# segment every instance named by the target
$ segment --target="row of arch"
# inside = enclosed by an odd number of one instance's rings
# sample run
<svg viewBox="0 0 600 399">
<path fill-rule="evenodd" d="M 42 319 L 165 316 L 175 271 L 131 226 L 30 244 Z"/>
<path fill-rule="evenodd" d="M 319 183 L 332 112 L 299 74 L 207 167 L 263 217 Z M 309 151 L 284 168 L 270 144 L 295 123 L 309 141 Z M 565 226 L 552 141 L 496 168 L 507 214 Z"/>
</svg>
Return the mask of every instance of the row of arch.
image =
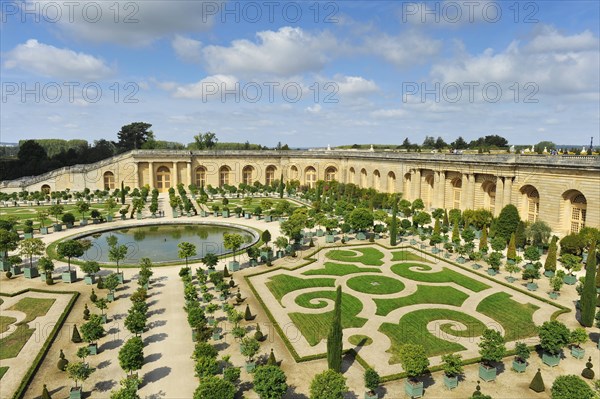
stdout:
<svg viewBox="0 0 600 399">
<path fill-rule="evenodd" d="M 418 195 L 412 192 L 415 183 L 413 173 L 406 173 L 403 177 L 403 197 L 412 200 L 417 196 L 422 199 L 427 209 L 437 206 L 449 209 L 464 209 L 463 200 L 465 195 L 463 177 L 459 172 L 447 172 L 443 188 L 442 203 L 435 203 L 434 198 L 436 185 L 434 175 L 429 173 L 419 177 L 420 182 Z M 572 232 L 578 232 L 585 224 L 587 209 L 587 200 L 579 190 L 567 190 L 562 194 L 559 215 L 562 225 Z M 474 180 L 480 185 L 471 202 L 473 209 L 485 208 L 496 214 L 504 204 L 496 204 L 497 190 L 497 178 L 477 175 Z M 540 194 L 535 186 L 527 184 L 519 188 L 520 197 L 516 202 L 522 218 L 530 222 L 538 221 L 540 213 Z M 357 176 L 355 168 L 350 167 L 345 180 L 362 188 L 373 188 L 381 192 L 381 172 L 376 169 L 371 174 L 371 182 L 366 168 L 361 168 Z M 161 166 L 156 169 L 155 178 L 155 187 L 161 191 L 165 191 L 172 186 L 171 168 L 165 166 Z M 303 184 L 313 188 L 319 178 L 317 169 L 311 165 L 303 169 Z M 241 183 L 251 185 L 257 180 L 257 169 L 249 164 L 242 168 Z M 234 184 L 231 167 L 224 165 L 218 169 L 219 186 Z M 207 184 L 207 168 L 201 165 L 196 167 L 193 174 L 194 182 L 199 187 Z M 327 181 L 340 180 L 338 167 L 328 165 L 320 179 Z M 270 165 L 265 169 L 264 184 L 273 184 L 277 175 L 277 166 Z M 396 187 L 396 174 L 391 170 L 387 175 L 386 191 L 391 193 L 399 191 Z M 105 189 L 115 189 L 115 174 L 108 170 L 103 175 Z M 291 165 L 286 178 L 296 180 L 301 176 L 297 166 Z M 50 186 L 41 189 L 49 193 Z"/>
</svg>

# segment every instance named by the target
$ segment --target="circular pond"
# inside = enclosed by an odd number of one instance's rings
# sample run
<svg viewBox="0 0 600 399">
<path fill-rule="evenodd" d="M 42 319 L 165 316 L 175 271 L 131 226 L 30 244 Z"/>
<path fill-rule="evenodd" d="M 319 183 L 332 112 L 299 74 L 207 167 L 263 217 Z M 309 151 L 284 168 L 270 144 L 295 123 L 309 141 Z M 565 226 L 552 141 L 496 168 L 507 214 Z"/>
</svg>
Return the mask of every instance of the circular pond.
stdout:
<svg viewBox="0 0 600 399">
<path fill-rule="evenodd" d="M 80 259 L 85 260 L 92 260 L 102 263 L 114 263 L 109 260 L 109 240 L 116 238 L 119 245 L 124 245 L 128 248 L 127 257 L 119 263 L 125 265 L 138 264 L 141 259 L 145 257 L 150 258 L 154 263 L 177 262 L 183 261 L 178 255 L 179 250 L 178 243 L 188 242 L 196 246 L 196 256 L 189 257 L 188 260 L 198 260 L 208 253 L 214 253 L 219 255 L 231 252 L 223 247 L 223 234 L 228 233 L 236 233 L 242 236 L 244 243 L 240 250 L 255 243 L 258 239 L 258 235 L 251 230 L 228 225 L 212 224 L 159 224 L 128 227 L 91 233 L 76 238 L 81 239 L 91 240 L 91 246 Z"/>
</svg>

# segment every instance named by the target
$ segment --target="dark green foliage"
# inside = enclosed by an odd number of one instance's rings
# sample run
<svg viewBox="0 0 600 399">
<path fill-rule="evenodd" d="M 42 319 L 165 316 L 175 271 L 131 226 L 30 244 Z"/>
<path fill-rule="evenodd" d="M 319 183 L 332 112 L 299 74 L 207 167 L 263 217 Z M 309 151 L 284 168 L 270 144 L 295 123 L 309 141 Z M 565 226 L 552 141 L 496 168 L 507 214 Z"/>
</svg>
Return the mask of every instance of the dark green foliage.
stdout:
<svg viewBox="0 0 600 399">
<path fill-rule="evenodd" d="M 512 233 L 516 231 L 520 221 L 520 217 L 517 209 L 514 205 L 510 204 L 504 207 L 501 211 L 498 217 L 495 230 L 496 236 L 502 237 L 507 244 Z"/>
<path fill-rule="evenodd" d="M 231 277 L 231 276 L 226 265 L 224 267 L 223 273 L 223 277 L 226 278 Z"/>
<path fill-rule="evenodd" d="M 267 246 L 270 241 L 271 241 L 271 232 L 270 234 L 269 230 L 266 230 L 261 234 L 261 238 L 262 240 Z"/>
<path fill-rule="evenodd" d="M 288 389 L 286 374 L 277 366 L 267 365 L 268 366 L 259 367 L 254 374 L 254 391 L 258 394 L 260 399 L 281 399 Z"/>
<path fill-rule="evenodd" d="M 479 250 L 482 251 L 487 251 L 488 247 L 488 230 L 487 226 L 484 226 L 482 230 L 482 234 L 479 243 Z"/>
<path fill-rule="evenodd" d="M 592 359 L 591 356 L 590 356 L 587 363 L 586 362 L 586 367 L 581 373 L 584 378 L 591 380 L 593 380 L 595 376 L 595 372 L 592 370 L 593 366 L 592 362 L 591 364 Z"/>
<path fill-rule="evenodd" d="M 254 332 L 254 337 L 257 341 L 261 342 L 264 338 L 264 335 L 261 330 L 259 324 L 257 324 L 255 334 Z"/>
<path fill-rule="evenodd" d="M 395 246 L 397 243 L 398 226 L 398 222 L 397 218 L 398 208 L 397 202 L 395 199 L 393 202 L 392 215 L 390 223 L 390 246 Z M 438 221 L 435 222 L 438 223 Z"/>
<path fill-rule="evenodd" d="M 270 354 L 266 364 L 269 366 L 277 366 L 278 364 L 276 359 L 272 347 L 270 353 Z"/>
<path fill-rule="evenodd" d="M 375 391 L 379 386 L 380 384 L 380 380 L 381 380 L 379 375 L 375 370 L 371 368 L 367 368 L 365 371 L 364 377 L 365 383 L 365 387 L 371 391 Z"/>
<path fill-rule="evenodd" d="M 69 362 L 68 361 L 65 357 L 63 350 L 61 348 L 59 356 L 59 360 L 57 363 L 57 368 L 62 371 L 65 371 L 67 366 Z"/>
<path fill-rule="evenodd" d="M 511 259 L 512 260 L 516 259 L 516 252 L 515 235 L 513 232 L 510 237 L 510 240 L 508 245 L 507 254 L 507 259 Z"/>
<path fill-rule="evenodd" d="M 526 224 L 524 221 L 520 221 L 517 227 L 515 234 L 515 244 L 517 248 L 524 248 L 526 244 Z"/>
<path fill-rule="evenodd" d="M 249 306 L 247 303 L 245 310 L 244 316 L 244 320 L 249 321 L 253 319 L 253 317 L 250 310 Z"/>
<path fill-rule="evenodd" d="M 81 343 L 82 341 L 81 337 L 76 325 L 74 325 L 72 333 L 71 341 L 74 343 Z M 61 352 L 62 354 L 62 349 Z"/>
<path fill-rule="evenodd" d="M 99 289 L 103 289 L 105 288 L 104 286 L 104 282 L 102 276 L 100 276 L 102 275 L 98 276 L 97 284 L 97 288 Z"/>
<path fill-rule="evenodd" d="M 241 371 L 239 367 L 228 367 L 223 370 L 223 378 L 227 381 L 231 382 L 233 385 L 240 377 Z"/>
<path fill-rule="evenodd" d="M 198 388 L 194 391 L 193 399 L 234 399 L 236 388 L 231 382 L 214 376 L 210 376 L 202 378 Z"/>
<path fill-rule="evenodd" d="M 502 336 L 498 331 L 491 329 L 487 329 L 482 333 L 482 338 L 479 344 L 479 352 L 481 356 L 483 363 L 489 365 L 493 362 L 497 362 L 501 360 L 504 355 L 506 351 L 505 344 L 504 340 Z"/>
<path fill-rule="evenodd" d="M 90 312 L 88 307 L 87 304 L 85 304 L 83 314 L 83 319 L 87 321 L 90 317 Z"/>
<path fill-rule="evenodd" d="M 585 247 L 585 238 L 579 234 L 573 233 L 563 237 L 560 241 L 560 255 L 569 254 L 580 256 L 583 251 Z"/>
<path fill-rule="evenodd" d="M 586 327 L 593 327 L 596 305 L 597 294 L 596 287 L 596 245 L 595 240 L 592 240 L 588 251 L 589 251 L 587 259 L 585 280 L 584 282 L 583 291 L 580 302 L 581 308 L 581 324 Z"/>
<path fill-rule="evenodd" d="M 538 370 L 531 382 L 529 386 L 530 389 L 538 393 L 544 392 L 545 390 L 545 386 L 541 373 L 541 371 L 538 367 Z"/>
<path fill-rule="evenodd" d="M 422 345 L 408 344 L 400 346 L 399 356 L 402 367 L 409 377 L 413 378 L 421 375 L 425 373 L 430 363 L 426 355 L 425 349 Z"/>
<path fill-rule="evenodd" d="M 217 374 L 219 370 L 219 366 L 215 358 L 209 357 L 200 357 L 196 359 L 195 368 L 196 376 L 200 378 L 201 380 L 207 377 L 213 376 Z"/>
<path fill-rule="evenodd" d="M 569 344 L 570 340 L 570 331 L 564 324 L 556 320 L 544 322 L 539 329 L 540 345 L 542 349 L 553 355 L 557 355 L 563 347 Z"/>
<path fill-rule="evenodd" d="M 553 384 L 551 389 L 552 399 L 592 399 L 596 396 L 587 383 L 579 377 L 575 375 L 563 375 L 558 377 L 557 377 Z"/>
<path fill-rule="evenodd" d="M 47 388 L 46 384 L 44 384 L 43 387 L 42 396 L 41 394 L 41 399 L 52 399 Z"/>
<path fill-rule="evenodd" d="M 93 288 L 89 298 L 92 303 L 95 303 L 98 298 Z"/>
<path fill-rule="evenodd" d="M 442 225 L 445 227 L 448 227 L 449 225 L 449 220 L 448 213 L 447 209 L 444 209 L 444 213 Z"/>
<path fill-rule="evenodd" d="M 310 399 L 344 399 L 344 394 L 348 389 L 346 382 L 346 378 L 341 374 L 330 369 L 314 376 L 310 386 Z"/>
<path fill-rule="evenodd" d="M 451 238 L 452 242 L 456 243 L 460 243 L 461 239 L 460 240 L 459 229 L 458 223 L 454 223 L 452 234 Z"/>
<path fill-rule="evenodd" d="M 327 340 L 327 352 L 328 368 L 336 372 L 341 372 L 343 341 L 342 342 L 343 336 L 341 321 L 342 299 L 342 291 L 341 286 L 338 286 L 336 293 L 335 308 L 334 306 L 332 325 Z"/>
<path fill-rule="evenodd" d="M 120 349 L 118 355 L 119 364 L 124 371 L 128 373 L 131 373 L 142 368 L 144 361 L 143 349 L 144 345 L 142 339 L 139 337 L 131 337 Z"/>
<path fill-rule="evenodd" d="M 555 271 L 556 269 L 557 255 L 557 245 L 555 241 L 553 240 L 550 244 L 548 249 L 548 253 L 544 264 L 544 270 L 547 271 Z"/>
</svg>

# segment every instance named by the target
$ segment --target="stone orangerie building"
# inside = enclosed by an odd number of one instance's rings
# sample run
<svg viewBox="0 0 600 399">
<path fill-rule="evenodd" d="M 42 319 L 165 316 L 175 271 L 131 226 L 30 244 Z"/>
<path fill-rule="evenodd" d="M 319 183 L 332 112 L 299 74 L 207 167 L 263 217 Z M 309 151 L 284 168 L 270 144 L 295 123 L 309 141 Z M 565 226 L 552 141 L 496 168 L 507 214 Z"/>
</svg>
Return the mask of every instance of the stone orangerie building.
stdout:
<svg viewBox="0 0 600 399">
<path fill-rule="evenodd" d="M 504 206 L 511 203 L 517 206 L 522 218 L 531 221 L 542 220 L 548 223 L 557 234 L 565 234 L 578 231 L 582 226 L 600 227 L 600 156 L 558 156 L 505 154 L 497 155 L 471 155 L 379 152 L 365 151 L 191 151 L 135 150 L 92 164 L 67 167 L 38 176 L 1 183 L 0 192 L 10 192 L 23 190 L 34 191 L 77 190 L 116 189 L 122 181 L 133 188 L 148 184 L 163 192 L 179 183 L 217 186 L 225 184 L 234 185 L 256 182 L 269 183 L 283 175 L 284 180 L 298 180 L 305 185 L 312 186 L 319 180 L 353 183 L 361 187 L 371 187 L 379 191 L 402 193 L 402 197 L 411 200 L 422 198 L 427 208 L 490 209 L 496 216 Z"/>
</svg>

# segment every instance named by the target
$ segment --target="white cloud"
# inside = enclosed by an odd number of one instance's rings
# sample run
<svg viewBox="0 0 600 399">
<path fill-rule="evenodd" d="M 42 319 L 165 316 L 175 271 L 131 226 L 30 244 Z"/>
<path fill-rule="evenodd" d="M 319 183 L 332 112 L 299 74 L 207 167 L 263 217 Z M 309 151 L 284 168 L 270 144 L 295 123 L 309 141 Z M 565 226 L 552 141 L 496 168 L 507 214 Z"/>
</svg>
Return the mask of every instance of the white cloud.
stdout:
<svg viewBox="0 0 600 399">
<path fill-rule="evenodd" d="M 359 76 L 347 76 L 335 75 L 334 80 L 338 86 L 341 95 L 356 96 L 361 96 L 371 94 L 380 90 L 377 84 L 373 80 L 369 80 Z"/>
<path fill-rule="evenodd" d="M 371 112 L 371 116 L 375 118 L 403 118 L 407 116 L 408 114 L 406 110 L 399 108 L 395 108 L 397 109 L 382 109 Z"/>
<path fill-rule="evenodd" d="M 391 36 L 384 34 L 368 37 L 365 43 L 365 50 L 371 53 L 380 56 L 389 62 L 399 67 L 404 67 L 416 64 L 421 64 L 439 53 L 442 47 L 442 42 L 439 40 L 435 40 L 415 32 L 410 31 L 398 36 Z"/>
<path fill-rule="evenodd" d="M 496 52 L 490 48 L 477 55 L 462 53 L 453 59 L 434 64 L 431 69 L 432 80 L 444 83 L 455 82 L 462 84 L 466 82 L 476 82 L 482 86 L 487 83 L 494 82 L 506 89 L 504 99 L 512 99 L 513 93 L 508 93 L 509 87 L 515 83 L 519 83 L 521 99 L 533 90 L 526 90 L 525 85 L 530 82 L 537 86 L 540 94 L 577 95 L 587 94 L 596 99 L 599 82 L 598 71 L 600 67 L 600 53 L 597 47 L 589 46 L 594 39 L 598 43 L 598 38 L 588 38 L 589 34 L 585 32 L 580 35 L 564 36 L 551 29 L 545 29 L 524 46 L 517 41 L 511 42 L 504 51 Z M 578 52 L 565 48 L 566 43 L 573 43 Z"/>
<path fill-rule="evenodd" d="M 322 106 L 319 104 L 315 104 L 314 106 L 310 106 L 305 109 L 308 112 L 314 114 L 320 113 L 322 109 Z"/>
<path fill-rule="evenodd" d="M 212 26 L 214 21 L 214 14 L 209 10 L 213 7 L 220 8 L 222 1 L 205 0 L 189 1 L 182 0 L 134 1 L 129 0 L 109 1 L 100 1 L 84 0 L 80 2 L 57 2 L 53 0 L 29 0 L 23 6 L 30 10 L 36 10 L 41 14 L 41 18 L 48 18 L 45 14 L 56 8 L 60 9 L 61 16 L 56 24 L 60 29 L 77 39 L 87 40 L 97 42 L 108 42 L 121 45 L 140 46 L 147 45 L 160 38 L 182 32 L 201 32 L 209 30 Z"/>
<path fill-rule="evenodd" d="M 250 76 L 256 74 L 263 74 L 281 76 L 288 76 L 305 72 L 321 70 L 330 59 L 338 46 L 337 40 L 330 33 L 324 32 L 315 35 L 305 32 L 301 28 L 283 27 L 276 31 L 261 31 L 256 34 L 258 39 L 257 43 L 244 39 L 233 41 L 229 47 L 211 45 L 206 47 L 202 50 L 207 69 L 211 73 L 235 74 L 242 76 Z"/>
<path fill-rule="evenodd" d="M 49 45 L 41 43 L 34 39 L 31 39 L 26 42 L 18 45 L 12 50 L 6 54 L 4 65 L 7 69 L 16 68 L 24 70 L 37 75 L 53 78 L 76 80 L 94 80 L 106 78 L 112 74 L 113 70 L 106 65 L 104 61 L 91 55 L 64 48 L 62 49 Z"/>
<path fill-rule="evenodd" d="M 209 76 L 195 83 L 179 86 L 176 87 L 173 94 L 175 98 L 199 99 L 206 101 L 211 100 L 220 101 L 223 91 L 235 91 L 236 93 L 240 93 L 239 89 L 236 90 L 236 87 L 239 83 L 235 76 L 218 74 L 216 75 Z"/>
<path fill-rule="evenodd" d="M 194 63 L 199 63 L 202 59 L 201 52 L 201 48 L 202 44 L 200 41 L 186 37 L 178 35 L 177 34 L 171 43 L 174 50 L 177 56 L 184 61 Z"/>
</svg>

